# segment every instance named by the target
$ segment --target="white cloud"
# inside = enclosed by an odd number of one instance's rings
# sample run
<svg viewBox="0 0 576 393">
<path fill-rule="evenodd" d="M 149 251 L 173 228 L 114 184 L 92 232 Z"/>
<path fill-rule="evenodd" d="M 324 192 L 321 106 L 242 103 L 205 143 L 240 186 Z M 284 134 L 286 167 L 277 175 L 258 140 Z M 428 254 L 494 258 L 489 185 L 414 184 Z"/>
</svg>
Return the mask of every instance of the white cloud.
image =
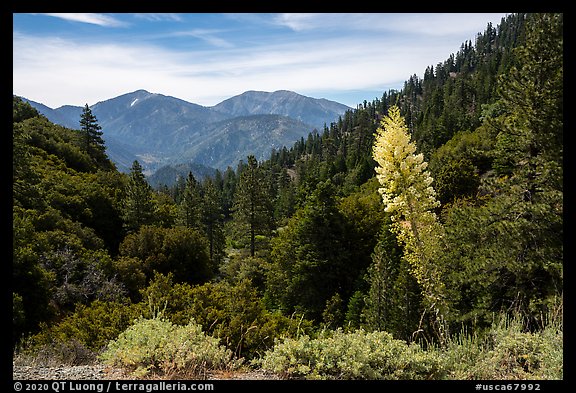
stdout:
<svg viewBox="0 0 576 393">
<path fill-rule="evenodd" d="M 277 14 L 274 20 L 276 24 L 287 27 L 298 32 L 318 30 L 328 31 L 332 30 L 341 32 L 362 31 L 397 33 L 402 33 L 412 35 L 423 35 L 442 36 L 467 33 L 475 34 L 486 27 L 488 21 L 492 21 L 494 26 L 500 22 L 503 14 L 472 13 L 466 14 L 444 13 L 426 13 L 422 14 L 406 13 L 363 14 L 355 13 L 313 13 L 309 14 L 295 13 Z"/>
<path fill-rule="evenodd" d="M 111 93 L 125 94 L 127 88 L 131 88 L 134 81 L 140 80 L 145 83 L 154 75 L 162 75 L 161 60 L 165 53 L 155 53 L 149 49 L 134 48 L 113 44 L 83 44 L 56 38 L 42 38 L 14 35 L 13 73 L 14 93 L 23 95 L 33 100 L 37 97 L 44 97 L 42 103 L 54 107 L 65 104 L 82 105 L 87 102 L 91 105 L 100 100 L 110 98 Z"/>
<path fill-rule="evenodd" d="M 51 16 L 70 21 L 77 22 L 92 24 L 108 27 L 116 27 L 125 26 L 125 23 L 117 19 L 110 16 L 104 14 L 84 13 L 46 13 L 45 15 Z"/>
<path fill-rule="evenodd" d="M 180 22 L 184 19 L 178 14 L 174 13 L 138 13 L 133 15 L 139 19 L 156 22 L 161 21 L 167 21 Z"/>
<path fill-rule="evenodd" d="M 54 107 L 66 104 L 82 105 L 86 102 L 90 104 L 133 90 L 144 88 L 156 92 L 173 96 L 204 105 L 214 105 L 221 99 L 250 90 L 272 90 L 287 89 L 302 92 L 372 88 L 385 85 L 392 80 L 406 79 L 409 75 L 406 71 L 420 72 L 426 65 L 417 65 L 415 54 L 419 51 L 433 51 L 433 48 L 422 48 L 417 51 L 389 44 L 386 50 L 374 52 L 372 42 L 363 43 L 342 41 L 297 43 L 280 46 L 263 46 L 252 50 L 234 49 L 212 53 L 173 52 L 153 46 L 127 46 L 120 44 L 99 44 L 77 43 L 60 39 L 36 38 L 15 35 L 14 40 L 14 92 L 34 100 L 37 96 L 44 97 L 42 103 Z M 76 97 L 81 101 L 72 102 L 70 97 Z"/>
<path fill-rule="evenodd" d="M 222 32 L 221 30 L 213 29 L 192 29 L 194 30 L 181 31 L 169 34 L 169 36 L 178 37 L 183 37 L 188 36 L 200 39 L 206 42 L 215 47 L 222 48 L 230 48 L 234 46 L 231 42 L 225 40 L 217 36 L 218 33 Z"/>
<path fill-rule="evenodd" d="M 295 31 L 300 31 L 313 29 L 318 28 L 322 26 L 332 25 L 334 20 L 334 16 L 326 16 L 325 14 L 323 19 L 321 14 L 288 13 L 284 13 L 276 16 L 274 20 L 277 24 L 285 26 Z M 330 23 L 325 23 L 328 19 Z"/>
<path fill-rule="evenodd" d="M 445 36 L 451 35 L 454 36 L 470 35 L 470 39 L 474 40 L 477 33 L 483 32 L 490 20 L 494 27 L 501 22 L 501 18 L 505 15 L 500 13 L 468 13 L 464 14 L 452 13 L 425 13 L 423 14 L 387 14 L 383 23 L 380 24 L 381 28 L 399 33 L 414 35 Z"/>
</svg>

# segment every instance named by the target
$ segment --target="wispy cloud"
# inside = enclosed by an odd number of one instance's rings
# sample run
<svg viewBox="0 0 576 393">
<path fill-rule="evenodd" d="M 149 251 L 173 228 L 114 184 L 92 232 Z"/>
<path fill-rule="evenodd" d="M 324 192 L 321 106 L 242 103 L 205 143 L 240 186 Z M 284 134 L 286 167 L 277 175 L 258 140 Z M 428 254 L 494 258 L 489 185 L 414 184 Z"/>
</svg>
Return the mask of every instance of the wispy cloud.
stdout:
<svg viewBox="0 0 576 393">
<path fill-rule="evenodd" d="M 286 13 L 277 15 L 274 19 L 274 23 L 275 22 L 279 25 L 285 26 L 295 31 L 299 31 L 315 29 L 320 27 L 332 24 L 334 20 L 334 16 L 329 16 L 324 18 L 320 18 L 320 14 L 287 13 Z M 330 23 L 326 23 L 328 18 Z"/>
<path fill-rule="evenodd" d="M 494 25 L 499 24 L 503 14 L 499 13 L 468 13 L 464 14 L 456 13 L 435 13 L 413 14 L 407 13 L 405 14 L 386 14 L 381 23 L 373 25 L 378 27 L 377 28 L 393 32 L 414 35 L 422 35 L 439 37 L 442 36 L 454 36 L 471 35 L 471 38 L 475 38 L 476 33 L 480 33 L 486 28 L 488 21 L 492 21 Z"/>
<path fill-rule="evenodd" d="M 110 16 L 104 14 L 86 13 L 46 13 L 46 15 L 70 21 L 97 25 L 107 27 L 119 27 L 124 26 L 127 24 L 119 20 Z"/>
<path fill-rule="evenodd" d="M 224 39 L 217 36 L 217 34 L 222 32 L 222 30 L 210 29 L 194 29 L 192 30 L 175 32 L 170 34 L 170 36 L 179 37 L 185 37 L 187 36 L 197 38 L 202 40 L 213 46 L 220 48 L 231 48 L 235 46 L 232 43 Z"/>
<path fill-rule="evenodd" d="M 395 33 L 404 33 L 412 35 L 424 34 L 435 36 L 441 36 L 471 32 L 476 34 L 478 25 L 496 19 L 499 23 L 499 17 L 503 14 L 490 14 L 478 13 L 466 14 L 444 13 L 426 13 L 422 14 L 404 13 L 382 14 L 336 13 L 310 13 L 306 14 L 300 13 L 277 14 L 273 20 L 278 25 L 287 27 L 297 32 L 312 31 L 317 30 L 346 32 L 355 31 L 373 31 Z"/>
<path fill-rule="evenodd" d="M 165 21 L 179 22 L 183 21 L 182 16 L 176 13 L 137 13 L 133 15 L 139 19 L 156 22 Z"/>
<path fill-rule="evenodd" d="M 314 40 L 281 44 L 264 44 L 248 49 L 231 47 L 216 51 L 177 51 L 150 45 L 75 42 L 61 38 L 37 37 L 14 34 L 14 90 L 20 94 L 37 94 L 45 85 L 52 102 L 42 102 L 48 105 L 93 103 L 125 92 L 144 88 L 152 91 L 170 95 L 203 105 L 214 105 L 223 99 L 247 90 L 259 90 L 270 91 L 287 89 L 310 95 L 315 90 L 329 91 L 350 90 L 366 88 L 386 90 L 391 85 L 408 77 L 407 70 L 421 71 L 427 66 L 417 57 L 423 54 L 428 59 L 441 53 L 445 58 L 446 48 L 428 45 L 424 41 L 418 50 L 390 42 L 381 42 L 387 51 L 374 51 L 374 44 L 368 40 L 364 42 L 349 38 L 345 39 Z M 69 97 L 77 97 L 79 92 L 84 92 L 82 102 L 71 102 Z M 26 97 L 34 100 L 34 95 Z"/>
</svg>

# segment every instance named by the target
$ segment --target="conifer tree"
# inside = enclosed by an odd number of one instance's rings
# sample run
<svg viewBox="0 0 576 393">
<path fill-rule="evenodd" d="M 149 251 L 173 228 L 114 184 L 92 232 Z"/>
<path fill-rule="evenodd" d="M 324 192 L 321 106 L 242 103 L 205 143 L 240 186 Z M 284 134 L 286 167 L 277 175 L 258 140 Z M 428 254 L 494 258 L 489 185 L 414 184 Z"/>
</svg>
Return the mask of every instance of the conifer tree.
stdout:
<svg viewBox="0 0 576 393">
<path fill-rule="evenodd" d="M 293 214 L 296 196 L 296 191 L 293 183 L 291 180 L 286 168 L 282 168 L 278 174 L 277 183 L 278 186 L 277 195 L 275 202 L 275 217 L 279 220 L 289 217 Z"/>
<path fill-rule="evenodd" d="M 147 225 L 153 222 L 155 209 L 152 196 L 152 189 L 145 178 L 142 167 L 136 159 L 132 165 L 126 190 L 126 194 L 123 213 L 124 227 L 130 232 L 138 230 L 143 225 Z"/>
<path fill-rule="evenodd" d="M 335 195 L 336 189 L 331 180 L 319 183 L 317 187 L 308 197 L 303 207 L 297 210 L 286 225 L 272 241 L 271 264 L 267 279 L 267 296 L 281 309 L 286 312 L 292 312 L 298 310 L 306 310 L 308 318 L 318 321 L 322 320 L 334 322 L 342 320 L 343 314 L 334 319 L 339 312 L 344 312 L 345 303 L 351 296 L 358 273 L 363 268 L 352 236 L 352 231 L 343 213 L 339 211 Z M 334 297 L 338 292 L 340 299 Z"/>
<path fill-rule="evenodd" d="M 420 288 L 410 271 L 406 261 L 402 257 L 402 251 L 397 242 L 396 237 L 389 229 L 389 220 L 383 225 L 379 240 L 372 255 L 372 262 L 367 271 L 367 280 L 370 285 L 365 297 L 365 303 L 362 315 L 364 324 L 368 329 L 377 330 L 384 330 L 390 333 L 395 337 L 411 341 L 414 332 L 418 330 L 420 315 L 422 311 L 422 300 Z"/>
<path fill-rule="evenodd" d="M 212 180 L 209 177 L 204 184 L 204 194 L 202 198 L 202 215 L 201 219 L 203 227 L 209 242 L 209 248 L 210 258 L 214 266 L 223 259 L 224 254 L 225 242 L 225 237 L 223 229 L 223 222 L 224 216 L 222 212 L 221 194 Z"/>
<path fill-rule="evenodd" d="M 558 190 L 562 190 L 563 142 L 563 48 L 562 14 L 537 14 L 532 16 L 527 27 L 527 39 L 526 44 L 515 49 L 518 66 L 512 66 L 509 73 L 500 77 L 498 92 L 501 98 L 500 102 L 506 114 L 491 124 L 500 131 L 497 138 L 495 164 L 498 172 L 509 175 L 513 173 L 515 178 L 524 180 L 529 186 L 523 185 L 532 196 L 542 189 L 550 188 Z"/>
<path fill-rule="evenodd" d="M 251 154 L 248 158 L 248 163 L 240 175 L 239 183 L 234 196 L 234 200 L 233 211 L 234 219 L 239 226 L 247 229 L 250 239 L 250 254 L 253 258 L 255 254 L 255 241 L 256 235 L 264 235 L 268 233 L 271 227 L 271 222 L 273 214 L 270 198 L 268 194 L 268 187 L 265 186 L 265 180 L 264 175 L 255 157 Z"/>
<path fill-rule="evenodd" d="M 103 134 L 102 129 L 87 103 L 81 114 L 80 122 L 82 137 L 82 144 L 85 151 L 94 159 L 98 162 L 102 162 L 106 160 L 105 151 L 105 143 L 102 137 Z"/>
<path fill-rule="evenodd" d="M 199 185 L 191 171 L 189 173 L 185 185 L 183 196 L 179 211 L 179 223 L 189 228 L 201 228 L 201 219 L 202 199 L 200 194 Z"/>
</svg>

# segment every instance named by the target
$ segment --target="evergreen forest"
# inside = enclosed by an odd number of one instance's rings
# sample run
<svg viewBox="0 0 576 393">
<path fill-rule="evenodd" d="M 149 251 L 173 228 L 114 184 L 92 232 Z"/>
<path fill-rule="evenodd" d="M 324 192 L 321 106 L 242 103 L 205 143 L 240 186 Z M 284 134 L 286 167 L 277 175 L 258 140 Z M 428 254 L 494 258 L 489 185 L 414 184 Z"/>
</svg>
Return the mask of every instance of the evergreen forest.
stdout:
<svg viewBox="0 0 576 393">
<path fill-rule="evenodd" d="M 77 131 L 53 124 L 17 96 L 13 98 L 12 308 L 14 356 L 44 357 L 79 364 L 101 361 L 130 370 L 136 378 L 153 375 L 197 378 L 201 370 L 259 368 L 289 378 L 324 379 L 563 379 L 563 14 L 514 14 L 504 17 L 498 26 L 489 25 L 443 62 L 425 68 L 423 77 L 409 76 L 402 89 L 384 92 L 381 97 L 364 103 L 292 145 L 271 151 L 270 158 L 259 162 L 252 156 L 207 178 L 181 177 L 174 186 L 150 187 L 137 160 L 128 173 L 120 173 L 107 156 L 101 126 L 86 104 Z"/>
</svg>

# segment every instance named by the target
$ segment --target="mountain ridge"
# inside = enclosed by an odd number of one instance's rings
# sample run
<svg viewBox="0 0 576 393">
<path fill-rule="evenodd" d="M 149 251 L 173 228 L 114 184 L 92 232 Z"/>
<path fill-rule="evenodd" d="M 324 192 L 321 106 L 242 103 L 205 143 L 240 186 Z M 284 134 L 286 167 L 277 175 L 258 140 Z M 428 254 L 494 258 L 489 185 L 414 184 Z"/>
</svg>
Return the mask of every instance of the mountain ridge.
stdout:
<svg viewBox="0 0 576 393">
<path fill-rule="evenodd" d="M 284 115 L 295 118 L 318 128 L 322 127 L 324 123 L 323 119 L 327 113 L 344 111 L 350 108 L 342 104 L 324 99 L 317 99 L 301 95 L 292 91 L 284 90 L 279 90 L 272 92 L 249 90 L 239 95 L 229 98 L 212 107 L 214 109 L 220 112 L 230 114 L 234 116 L 243 116 L 263 113 Z M 303 108 L 305 104 L 308 108 Z"/>
<path fill-rule="evenodd" d="M 245 159 L 250 153 L 263 160 L 273 148 L 289 147 L 296 141 L 332 122 L 351 108 L 334 101 L 309 97 L 287 90 L 268 92 L 251 90 L 229 98 L 213 106 L 204 106 L 170 96 L 140 89 L 95 103 L 90 107 L 102 128 L 108 155 L 121 171 L 129 171 L 127 164 L 137 158 L 150 176 L 163 165 L 191 163 L 223 170 L 228 166 L 236 166 L 239 159 Z M 78 129 L 82 106 L 65 105 L 53 109 L 43 104 L 21 97 L 51 121 L 69 128 Z"/>
</svg>

